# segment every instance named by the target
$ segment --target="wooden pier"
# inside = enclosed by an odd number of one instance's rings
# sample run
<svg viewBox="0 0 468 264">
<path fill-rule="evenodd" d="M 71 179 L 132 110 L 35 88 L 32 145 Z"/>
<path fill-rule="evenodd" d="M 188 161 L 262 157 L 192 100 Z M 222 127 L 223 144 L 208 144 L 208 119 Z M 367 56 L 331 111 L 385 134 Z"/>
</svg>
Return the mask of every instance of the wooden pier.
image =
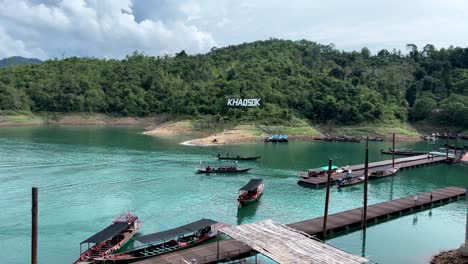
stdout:
<svg viewBox="0 0 468 264">
<path fill-rule="evenodd" d="M 428 154 L 415 156 L 395 159 L 395 166 L 400 168 L 402 170 L 411 168 L 436 164 L 447 161 L 445 156 L 437 156 L 428 159 Z M 300 178 L 298 182 L 299 185 L 307 187 L 322 187 L 326 185 L 327 177 L 325 173 L 323 176 L 312 177 L 308 178 Z M 368 164 L 369 168 L 369 171 L 380 169 L 384 169 L 384 168 L 392 165 L 392 160 L 386 160 L 382 161 L 374 162 Z M 354 175 L 358 174 L 364 175 L 364 164 L 349 166 L 349 169 L 351 169 Z M 331 176 L 331 183 L 334 184 L 340 178 L 344 178 L 346 174 L 340 173 Z M 321 170 L 319 167 L 313 170 Z"/>
<path fill-rule="evenodd" d="M 367 223 L 371 223 L 380 220 L 400 215 L 417 210 L 433 206 L 437 206 L 449 202 L 454 201 L 466 196 L 466 189 L 458 187 L 448 187 L 416 195 L 418 198 L 416 202 L 414 195 L 372 205 L 367 208 Z M 208 244 L 159 256 L 135 263 L 146 264 L 189 264 L 191 260 L 196 259 L 198 264 L 216 263 L 217 255 L 217 243 Z M 361 226 L 362 220 L 362 208 L 354 209 L 334 214 L 328 216 L 326 233 L 330 234 Z M 228 261 L 243 258 L 255 254 L 251 248 L 233 239 L 220 241 L 219 246 L 219 261 Z M 298 222 L 286 225 L 310 235 L 322 236 L 323 221 L 323 217 L 319 217 L 312 219 Z"/>
<path fill-rule="evenodd" d="M 443 204 L 466 196 L 466 189 L 458 187 L 445 187 L 447 188 L 437 189 L 431 192 L 417 194 L 418 201 L 415 201 L 415 195 L 405 197 L 368 206 L 367 211 L 367 223 L 371 223 L 380 220 L 389 218 L 392 216 L 398 216 L 412 211 Z M 334 214 L 328 216 L 327 221 L 327 228 L 326 233 L 331 234 L 360 226 L 362 222 L 362 207 Z M 304 232 L 308 234 L 322 236 L 323 220 L 323 216 L 313 219 L 294 223 L 287 226 Z M 432 193 L 432 199 L 430 198 Z"/>
</svg>

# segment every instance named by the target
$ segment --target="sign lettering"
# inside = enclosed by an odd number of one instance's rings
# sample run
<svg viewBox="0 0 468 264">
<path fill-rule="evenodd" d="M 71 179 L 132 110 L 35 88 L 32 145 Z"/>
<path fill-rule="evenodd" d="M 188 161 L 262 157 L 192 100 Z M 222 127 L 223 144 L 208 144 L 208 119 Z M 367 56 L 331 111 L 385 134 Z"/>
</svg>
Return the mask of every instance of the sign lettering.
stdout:
<svg viewBox="0 0 468 264">
<path fill-rule="evenodd" d="M 260 98 L 251 99 L 247 99 L 238 98 L 234 99 L 228 99 L 227 104 L 229 106 L 240 106 L 255 107 L 260 106 Z"/>
</svg>

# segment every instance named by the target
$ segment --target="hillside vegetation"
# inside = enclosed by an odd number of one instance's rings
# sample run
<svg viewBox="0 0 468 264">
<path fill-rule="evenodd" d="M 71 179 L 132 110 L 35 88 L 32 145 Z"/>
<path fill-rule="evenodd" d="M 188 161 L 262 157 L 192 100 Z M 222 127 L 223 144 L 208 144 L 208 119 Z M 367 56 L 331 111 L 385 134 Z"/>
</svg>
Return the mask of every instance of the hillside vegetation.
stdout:
<svg viewBox="0 0 468 264">
<path fill-rule="evenodd" d="M 14 57 L 5 58 L 0 60 L 0 68 L 8 67 L 17 65 L 34 64 L 38 64 L 42 63 L 42 61 L 38 59 L 34 58 L 27 58 L 19 56 L 12 56 Z"/>
<path fill-rule="evenodd" d="M 437 50 L 432 44 L 419 49 L 414 45 L 408 45 L 409 53 L 405 56 L 399 51 L 382 50 L 373 55 L 366 47 L 359 52 L 345 52 L 335 49 L 333 45 L 321 45 L 306 40 L 292 41 L 271 39 L 211 50 L 208 54 L 188 55 L 183 51 L 174 56 L 152 57 L 136 52 L 122 60 L 86 58 L 69 58 L 61 60 L 49 60 L 39 65 L 21 65 L 0 70 L 0 110 L 28 110 L 35 112 L 76 112 L 109 113 L 124 116 L 147 116 L 152 114 L 167 113 L 182 117 L 197 118 L 209 116 L 213 119 L 224 122 L 254 122 L 271 125 L 287 125 L 299 119 L 305 119 L 312 123 L 355 125 L 366 123 L 405 123 L 409 121 L 420 121 L 438 125 L 458 126 L 461 130 L 468 128 L 468 48 L 450 48 Z M 227 98 L 261 98 L 261 107 L 227 107 Z"/>
</svg>

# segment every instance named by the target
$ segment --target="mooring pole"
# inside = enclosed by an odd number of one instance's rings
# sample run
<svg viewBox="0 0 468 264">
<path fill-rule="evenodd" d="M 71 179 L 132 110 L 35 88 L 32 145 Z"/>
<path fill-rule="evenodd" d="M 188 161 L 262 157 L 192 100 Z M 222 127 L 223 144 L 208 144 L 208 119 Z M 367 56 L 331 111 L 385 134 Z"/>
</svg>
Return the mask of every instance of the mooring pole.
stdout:
<svg viewBox="0 0 468 264">
<path fill-rule="evenodd" d="M 468 257 L 468 203 L 467 205 L 466 222 L 465 239 L 464 243 L 463 243 L 459 249 L 460 252 L 463 256 Z M 466 192 L 468 192 L 468 188 L 466 188 Z"/>
<path fill-rule="evenodd" d="M 331 177 L 332 163 L 332 159 L 329 159 L 328 173 L 326 187 L 326 194 L 325 205 L 323 223 L 323 227 L 322 234 L 323 232 L 324 241 L 326 238 L 326 230 L 328 211 L 329 202 L 330 188 Z"/>
<path fill-rule="evenodd" d="M 365 161 L 364 173 L 364 177 L 365 181 L 364 182 L 364 204 L 363 211 L 362 226 L 365 230 L 366 226 L 367 214 L 367 204 L 368 184 L 368 140 L 369 138 L 367 136 L 366 141 Z"/>
<path fill-rule="evenodd" d="M 219 263 L 219 238 L 220 234 L 218 229 L 217 232 L 217 256 L 216 263 Z"/>
<path fill-rule="evenodd" d="M 459 134 L 455 135 L 455 147 L 454 154 L 456 158 L 457 152 L 457 147 L 458 135 Z"/>
<path fill-rule="evenodd" d="M 32 187 L 32 220 L 31 241 L 31 263 L 33 264 L 37 264 L 37 241 L 38 211 L 38 188 L 36 187 Z"/>
<path fill-rule="evenodd" d="M 395 166 L 394 164 L 395 156 L 395 133 L 393 133 L 392 140 L 392 146 L 393 144 L 392 149 L 392 168 L 396 167 Z"/>
<path fill-rule="evenodd" d="M 361 256 L 364 257 L 365 257 L 366 241 L 366 229 L 363 229 L 361 233 L 362 235 L 362 247 Z"/>
<path fill-rule="evenodd" d="M 446 142 L 446 159 L 448 159 L 449 147 L 449 137 L 451 136 L 447 135 Z"/>
</svg>

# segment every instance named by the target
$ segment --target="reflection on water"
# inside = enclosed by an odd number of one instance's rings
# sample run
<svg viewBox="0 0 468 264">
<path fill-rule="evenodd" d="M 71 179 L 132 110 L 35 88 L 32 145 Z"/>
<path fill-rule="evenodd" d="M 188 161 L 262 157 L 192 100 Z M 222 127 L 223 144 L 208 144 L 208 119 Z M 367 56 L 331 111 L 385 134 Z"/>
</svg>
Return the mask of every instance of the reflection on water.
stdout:
<svg viewBox="0 0 468 264">
<path fill-rule="evenodd" d="M 296 172 L 322 166 L 331 158 L 337 167 L 364 162 L 365 144 L 291 141 L 287 144 L 273 144 L 257 143 L 227 146 L 199 147 L 180 145 L 186 138 L 161 138 L 142 135 L 142 129 L 121 127 L 44 126 L 34 127 L 0 128 L 0 222 L 0 258 L 3 263 L 19 264 L 28 262 L 28 254 L 13 254 L 9 252 L 29 252 L 30 226 L 30 189 L 33 184 L 39 186 L 39 263 L 69 263 L 76 259 L 80 242 L 107 226 L 115 216 L 129 210 L 138 215 L 143 224 L 140 233 L 145 234 L 166 230 L 206 217 L 231 224 L 241 224 L 267 219 L 272 219 L 285 224 L 322 216 L 324 211 L 325 190 L 304 188 L 298 185 Z M 413 225 L 413 215 L 403 217 L 369 226 L 361 240 L 360 232 L 349 233 L 329 240 L 331 244 L 356 254 L 366 254 L 378 263 L 421 263 L 441 249 L 458 247 L 464 237 L 466 203 L 457 202 L 417 214 L 417 224 Z M 468 186 L 468 166 L 442 164 L 402 171 L 392 177 L 369 181 L 369 205 L 448 186 Z M 215 162 L 217 153 L 235 153 L 241 155 L 263 155 L 257 162 L 239 162 L 241 166 L 256 165 L 249 173 L 232 175 L 206 175 L 193 173 L 200 160 Z M 331 188 L 329 214 L 363 206 L 363 184 L 340 189 Z M 252 178 L 264 178 L 265 192 L 259 200 L 238 210 L 237 190 Z M 391 142 L 369 142 L 369 162 L 391 158 L 378 152 L 391 146 Z M 432 150 L 434 146 L 423 142 L 397 143 L 397 148 L 405 147 L 420 150 Z"/>
<path fill-rule="evenodd" d="M 239 225 L 247 222 L 253 222 L 248 220 L 253 219 L 257 210 L 261 205 L 261 198 L 257 200 L 251 203 L 241 207 L 238 207 L 237 214 L 237 224 Z"/>
</svg>

